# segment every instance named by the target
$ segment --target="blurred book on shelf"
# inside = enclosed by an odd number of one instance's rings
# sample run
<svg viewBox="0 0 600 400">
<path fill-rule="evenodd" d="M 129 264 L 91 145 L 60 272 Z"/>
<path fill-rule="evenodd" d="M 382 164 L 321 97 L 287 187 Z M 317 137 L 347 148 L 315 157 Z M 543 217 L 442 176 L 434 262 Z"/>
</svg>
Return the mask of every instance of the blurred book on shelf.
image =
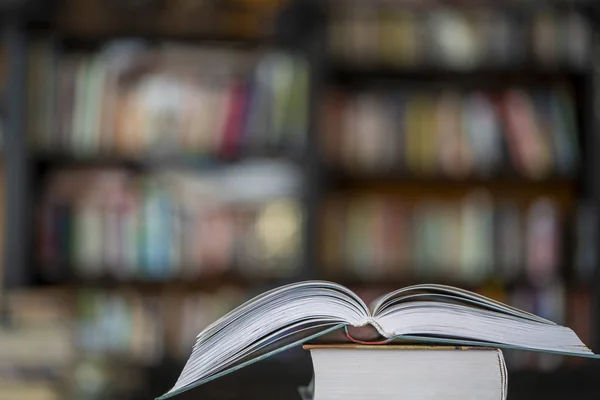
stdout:
<svg viewBox="0 0 600 400">
<path fill-rule="evenodd" d="M 590 22 L 581 10 L 544 7 L 529 9 L 520 1 L 514 9 L 499 3 L 463 4 L 456 2 L 443 6 L 418 2 L 379 2 L 343 1 L 331 1 L 331 23 L 329 31 L 329 47 L 334 60 L 357 67 L 387 67 L 405 69 L 428 67 L 434 70 L 440 69 L 469 70 L 476 68 L 516 68 L 527 67 L 584 69 L 590 60 L 592 33 Z M 520 11 L 518 5 L 524 5 Z"/>
<path fill-rule="evenodd" d="M 8 57 L 5 43 L 0 44 L 0 89 L 3 94 L 0 98 L 0 152 L 2 152 L 4 148 L 5 135 L 7 128 L 5 125 L 7 120 L 8 111 L 8 106 L 9 102 L 6 95 L 8 84 Z"/>
<path fill-rule="evenodd" d="M 574 219 L 574 233 L 575 243 L 574 254 L 575 278 L 577 282 L 584 283 L 592 281 L 595 276 L 595 271 L 598 264 L 598 255 L 596 249 L 598 241 L 598 233 L 599 223 L 597 207 L 589 201 L 579 204 Z"/>
<path fill-rule="evenodd" d="M 89 355 L 110 355 L 144 365 L 156 365 L 166 358 L 180 360 L 185 358 L 195 343 L 196 334 L 214 321 L 240 304 L 246 299 L 246 294 L 238 288 L 223 286 L 216 291 L 199 293 L 181 293 L 174 289 L 163 293 L 141 293 L 123 289 L 111 291 L 94 289 L 80 290 L 77 296 L 79 312 L 77 322 L 79 349 Z"/>
<path fill-rule="evenodd" d="M 597 328 L 594 322 L 596 313 L 598 312 L 594 297 L 594 289 L 580 287 L 571 289 L 567 293 L 567 297 L 566 318 L 568 322 L 583 340 L 587 339 L 594 343 L 597 339 Z M 583 364 L 582 360 L 569 360 L 569 365 L 578 365 Z"/>
<path fill-rule="evenodd" d="M 137 294 L 130 295 L 106 292 L 80 291 L 78 298 L 79 313 L 77 322 L 78 342 L 81 350 L 88 353 L 105 354 L 111 354 L 115 357 L 128 358 L 145 363 L 157 362 L 164 356 L 164 322 L 159 318 L 165 314 L 159 295 L 141 296 Z"/>
<path fill-rule="evenodd" d="M 519 307 L 526 311 L 534 313 L 559 324 L 563 324 L 567 323 L 566 319 L 567 305 L 567 294 L 563 283 L 557 282 L 535 287 L 522 284 L 514 288 L 505 295 L 512 306 Z M 507 361 L 510 368 L 515 368 L 521 370 L 552 370 L 557 368 L 562 365 L 565 361 L 562 357 L 546 354 L 529 354 L 512 352 L 507 355 Z M 589 327 L 583 327 L 580 325 L 573 327 L 579 335 L 581 328 L 588 328 L 580 332 L 584 337 L 589 334 Z"/>
<path fill-rule="evenodd" d="M 95 52 L 72 49 L 59 52 L 57 43 L 45 41 L 34 42 L 29 53 L 28 94 L 28 133 L 31 144 L 40 152 L 64 154 L 82 158 L 106 155 L 117 155 L 134 158 L 156 155 L 186 155 L 230 158 L 247 154 L 274 151 L 285 151 L 296 155 L 303 150 L 308 120 L 308 67 L 302 58 L 276 51 L 249 51 L 230 48 L 215 48 L 167 43 L 150 47 L 143 42 L 122 40 L 108 43 Z"/>
<path fill-rule="evenodd" d="M 322 142 L 323 155 L 329 165 L 357 173 L 372 174 L 393 172 L 415 177 L 435 177 L 440 176 L 457 179 L 470 177 L 489 178 L 508 175 L 521 176 L 526 179 L 541 179 L 553 177 L 572 177 L 577 173 L 579 165 L 579 138 L 575 102 L 570 90 L 564 87 L 551 87 L 530 91 L 514 88 L 499 92 L 475 92 L 410 90 L 392 91 L 387 90 L 351 92 L 332 91 L 327 95 L 322 112 L 323 133 Z"/>
<path fill-rule="evenodd" d="M 2 307 L 3 297 L 3 293 L 5 277 L 5 259 L 4 255 L 5 249 L 5 244 L 6 214 L 5 216 L 6 208 L 6 201 L 5 170 L 4 163 L 0 161 L 0 307 Z"/>
<path fill-rule="evenodd" d="M 6 309 L 11 318 L 11 324 L 0 328 L 0 399 L 56 400 L 68 398 L 68 385 L 70 374 L 76 358 L 75 333 L 73 322 L 74 310 L 70 296 L 67 292 L 59 289 L 20 289 L 6 292 Z"/>
<path fill-rule="evenodd" d="M 42 279 L 58 282 L 72 274 L 77 278 L 92 279 L 108 276 L 116 280 L 146 279 L 151 280 L 194 280 L 209 276 L 215 277 L 230 272 L 249 277 L 288 277 L 296 272 L 300 262 L 303 209 L 298 199 L 302 183 L 297 168 L 283 162 L 247 161 L 233 166 L 198 172 L 167 170 L 141 175 L 120 169 L 87 169 L 57 170 L 48 176 L 40 206 L 39 243 Z"/>
<path fill-rule="evenodd" d="M 160 347 L 139 347 L 153 344 L 153 337 L 161 347 L 164 339 L 155 330 L 154 319 L 165 315 L 154 312 L 162 309 L 150 307 L 158 302 L 146 301 L 139 296 L 128 295 L 132 306 L 125 316 L 115 296 L 105 292 L 98 292 L 96 297 L 85 291 L 78 292 L 65 287 L 48 288 L 29 288 L 9 291 L 7 295 L 7 308 L 12 323 L 0 329 L 0 399 L 17 399 L 38 400 L 73 399 L 124 398 L 123 392 L 134 393 L 144 386 L 145 380 L 139 370 L 140 363 L 146 363 Z M 123 335 L 130 335 L 126 346 L 123 341 Z M 149 329 L 141 334 L 140 329 Z"/>
<path fill-rule="evenodd" d="M 41 381 L 35 382 L 27 381 L 23 382 L 19 381 L 5 381 L 0 383 L 0 400 L 26 399 L 27 400 L 56 400 L 65 399 L 64 395 L 53 384 Z"/>
<path fill-rule="evenodd" d="M 141 292 L 123 287 L 111 289 L 75 289 L 61 287 L 11 290 L 7 295 L 7 309 L 11 317 L 11 324 L 0 328 L 0 399 L 52 400 L 57 399 L 95 399 L 101 393 L 105 396 L 136 392 L 145 384 L 145 379 L 138 368 L 157 366 L 166 359 L 183 360 L 195 342 L 195 335 L 219 317 L 245 301 L 248 295 L 244 289 L 226 285 L 207 292 L 182 292 L 173 287 L 160 292 Z"/>
<path fill-rule="evenodd" d="M 567 259 L 563 248 L 567 242 L 566 217 L 558 204 L 550 197 L 538 197 L 523 205 L 509 198 L 493 199 L 486 191 L 475 191 L 460 199 L 453 200 L 441 197 L 421 198 L 368 194 L 351 197 L 342 195 L 330 197 L 324 212 L 322 246 L 322 257 L 328 275 L 334 278 L 353 277 L 377 282 L 392 277 L 399 279 L 431 278 L 468 283 L 475 283 L 493 279 L 510 282 L 521 278 L 536 284 L 546 284 L 563 277 L 562 266 Z"/>
</svg>

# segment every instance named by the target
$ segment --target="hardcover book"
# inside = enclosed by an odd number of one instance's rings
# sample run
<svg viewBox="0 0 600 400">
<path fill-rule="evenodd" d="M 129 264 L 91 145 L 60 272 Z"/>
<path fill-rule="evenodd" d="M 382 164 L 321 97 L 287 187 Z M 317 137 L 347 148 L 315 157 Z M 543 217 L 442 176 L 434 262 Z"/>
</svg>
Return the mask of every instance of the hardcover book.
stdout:
<svg viewBox="0 0 600 400">
<path fill-rule="evenodd" d="M 310 350 L 314 368 L 314 378 L 312 384 L 307 387 L 304 396 L 308 399 L 331 400 L 352 400 L 376 398 L 412 400 L 433 400 L 442 398 L 448 400 L 505 400 L 507 393 L 507 371 L 502 351 L 498 349 L 477 347 L 451 346 L 363 345 L 343 344 L 341 345 L 304 345 L 305 349 Z"/>
</svg>

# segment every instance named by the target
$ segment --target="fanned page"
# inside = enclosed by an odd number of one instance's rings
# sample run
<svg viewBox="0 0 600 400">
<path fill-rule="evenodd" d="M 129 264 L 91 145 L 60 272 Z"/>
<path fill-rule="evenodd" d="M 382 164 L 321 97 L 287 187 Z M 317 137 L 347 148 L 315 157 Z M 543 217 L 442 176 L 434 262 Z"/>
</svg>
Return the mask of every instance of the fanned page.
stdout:
<svg viewBox="0 0 600 400">
<path fill-rule="evenodd" d="M 208 327 L 198 335 L 190 357 L 174 387 L 159 399 L 166 399 L 293 346 L 299 345 L 345 326 L 360 327 L 371 324 L 386 342 L 394 340 L 437 343 L 448 343 L 522 349 L 588 357 L 595 357 L 571 329 L 471 292 L 443 285 L 417 285 L 398 290 L 383 297 L 370 310 L 362 300 L 350 290 L 336 283 L 321 281 L 310 281 L 292 284 L 268 291 L 243 304 Z"/>
</svg>

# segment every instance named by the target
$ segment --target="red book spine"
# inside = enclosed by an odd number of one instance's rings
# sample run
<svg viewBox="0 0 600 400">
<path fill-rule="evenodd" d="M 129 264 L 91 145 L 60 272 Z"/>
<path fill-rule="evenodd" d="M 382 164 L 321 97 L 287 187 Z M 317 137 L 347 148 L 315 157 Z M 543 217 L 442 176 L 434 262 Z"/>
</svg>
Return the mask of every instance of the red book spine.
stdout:
<svg viewBox="0 0 600 400">
<path fill-rule="evenodd" d="M 221 140 L 221 155 L 227 158 L 235 156 L 238 151 L 243 127 L 243 121 L 245 106 L 248 96 L 246 85 L 240 81 L 232 84 L 229 90 L 227 105 L 228 109 Z"/>
<path fill-rule="evenodd" d="M 523 128 L 522 123 L 522 112 L 518 109 L 519 105 L 515 103 L 515 96 L 511 96 L 506 94 L 497 101 L 499 112 L 503 119 L 504 125 L 504 133 L 508 144 L 510 156 L 516 169 L 522 173 L 525 168 L 525 156 L 523 153 L 523 148 L 524 144 L 521 136 L 526 133 L 522 132 Z"/>
<path fill-rule="evenodd" d="M 57 233 L 55 225 L 55 208 L 50 204 L 45 204 L 42 209 L 41 214 L 41 231 L 40 240 L 41 254 L 44 265 L 47 266 L 53 265 L 57 262 L 57 258 L 56 249 L 57 251 L 56 237 Z"/>
</svg>

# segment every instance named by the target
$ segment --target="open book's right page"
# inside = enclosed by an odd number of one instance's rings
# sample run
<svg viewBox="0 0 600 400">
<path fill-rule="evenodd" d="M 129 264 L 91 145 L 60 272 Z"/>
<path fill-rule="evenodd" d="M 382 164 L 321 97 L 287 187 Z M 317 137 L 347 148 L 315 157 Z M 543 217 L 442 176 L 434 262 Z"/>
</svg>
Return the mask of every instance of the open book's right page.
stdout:
<svg viewBox="0 0 600 400">
<path fill-rule="evenodd" d="M 499 348 L 529 350 L 588 357 L 597 357 L 584 345 L 573 331 L 568 328 L 560 326 L 551 321 L 468 291 L 443 285 L 428 284 L 408 287 L 393 292 L 380 298 L 370 306 L 374 322 L 385 336 L 399 343 L 416 342 L 486 346 L 494 346 Z"/>
</svg>

